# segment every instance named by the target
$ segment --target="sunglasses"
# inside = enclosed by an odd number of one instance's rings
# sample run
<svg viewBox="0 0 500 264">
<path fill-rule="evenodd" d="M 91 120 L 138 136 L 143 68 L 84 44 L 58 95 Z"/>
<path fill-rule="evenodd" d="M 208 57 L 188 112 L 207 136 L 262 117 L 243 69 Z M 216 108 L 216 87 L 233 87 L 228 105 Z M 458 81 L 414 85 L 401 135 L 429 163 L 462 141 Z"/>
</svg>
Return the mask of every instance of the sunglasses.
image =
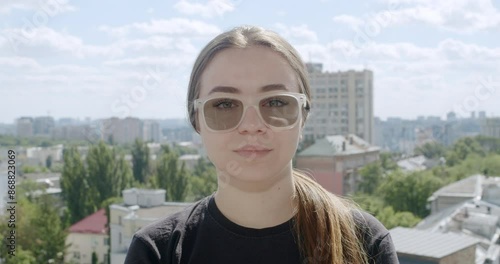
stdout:
<svg viewBox="0 0 500 264">
<path fill-rule="evenodd" d="M 194 110 L 201 110 L 201 115 L 208 129 L 213 132 L 228 132 L 233 130 L 240 125 L 249 106 L 254 106 L 261 120 L 275 131 L 288 130 L 295 126 L 302 114 L 302 110 L 306 105 L 306 97 L 303 93 L 281 92 L 273 92 L 259 95 L 250 99 L 246 96 L 227 94 L 222 95 L 218 94 L 204 98 L 199 98 L 194 101 Z"/>
</svg>

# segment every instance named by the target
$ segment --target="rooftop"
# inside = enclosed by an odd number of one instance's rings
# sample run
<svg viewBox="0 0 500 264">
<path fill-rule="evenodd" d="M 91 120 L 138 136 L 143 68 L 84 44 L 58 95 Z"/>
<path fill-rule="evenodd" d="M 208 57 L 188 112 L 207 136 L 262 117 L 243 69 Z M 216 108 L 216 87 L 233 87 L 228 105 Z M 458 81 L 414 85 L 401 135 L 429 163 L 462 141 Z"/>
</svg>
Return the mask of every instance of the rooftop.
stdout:
<svg viewBox="0 0 500 264">
<path fill-rule="evenodd" d="M 478 240 L 465 235 L 461 235 L 452 233 L 438 233 L 421 230 L 397 227 L 389 231 L 394 242 L 395 247 L 398 253 L 402 253 L 410 255 L 422 256 L 431 258 L 440 259 L 456 252 L 477 244 Z"/>
<path fill-rule="evenodd" d="M 396 163 L 399 167 L 407 171 L 416 171 L 425 170 L 426 168 L 425 163 L 427 159 L 422 155 L 418 156 L 400 160 Z"/>
<path fill-rule="evenodd" d="M 432 200 L 439 196 L 455 196 L 468 197 L 473 198 L 480 197 L 482 192 L 482 184 L 485 176 L 479 175 L 474 175 L 469 177 L 453 183 L 448 185 L 441 188 L 435 192 L 433 194 L 428 200 Z"/>
<path fill-rule="evenodd" d="M 348 134 L 347 136 L 339 135 L 332 135 L 319 139 L 312 145 L 297 154 L 297 156 L 322 156 L 331 157 L 341 155 L 348 155 L 357 154 L 374 151 L 378 151 L 380 149 L 378 147 L 372 146 L 370 144 L 359 137 L 353 134 Z"/>
<path fill-rule="evenodd" d="M 69 228 L 69 232 L 74 233 L 100 234 L 107 234 L 106 222 L 107 224 L 107 217 L 105 213 L 105 209 L 100 209 L 100 210 L 91 215 L 86 217 L 78 222 L 74 224 Z"/>
</svg>

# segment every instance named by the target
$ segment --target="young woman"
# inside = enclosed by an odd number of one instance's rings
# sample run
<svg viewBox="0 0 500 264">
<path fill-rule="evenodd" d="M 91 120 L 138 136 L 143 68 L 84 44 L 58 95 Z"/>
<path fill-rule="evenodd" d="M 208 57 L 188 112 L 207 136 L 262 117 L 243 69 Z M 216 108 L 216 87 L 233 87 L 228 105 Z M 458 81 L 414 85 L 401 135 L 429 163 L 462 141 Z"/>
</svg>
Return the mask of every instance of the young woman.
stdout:
<svg viewBox="0 0 500 264">
<path fill-rule="evenodd" d="M 208 156 L 217 169 L 218 188 L 215 193 L 197 202 L 185 210 L 160 220 L 138 231 L 130 245 L 125 263 L 220 263 L 225 264 L 256 263 L 337 263 L 398 263 L 397 256 L 388 230 L 372 216 L 359 210 L 347 201 L 328 192 L 308 176 L 292 168 L 292 163 L 311 104 L 309 83 L 307 79 L 305 66 L 297 51 L 281 37 L 274 32 L 255 27 L 239 27 L 215 37 L 200 53 L 193 67 L 188 90 L 188 111 L 192 126 L 200 134 Z"/>
</svg>

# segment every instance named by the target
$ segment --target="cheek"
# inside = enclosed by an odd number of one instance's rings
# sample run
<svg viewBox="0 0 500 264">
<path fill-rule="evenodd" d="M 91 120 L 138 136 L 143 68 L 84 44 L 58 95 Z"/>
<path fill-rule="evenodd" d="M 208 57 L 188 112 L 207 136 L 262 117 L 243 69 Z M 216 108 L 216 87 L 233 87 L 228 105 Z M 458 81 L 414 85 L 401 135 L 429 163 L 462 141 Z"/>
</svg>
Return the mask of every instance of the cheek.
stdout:
<svg viewBox="0 0 500 264">
<path fill-rule="evenodd" d="M 207 155 L 210 160 L 215 166 L 219 166 L 222 160 L 224 160 L 224 156 L 228 150 L 227 147 L 228 146 L 227 139 L 223 134 L 220 135 L 212 134 L 209 132 L 203 131 L 203 127 L 201 132 L 203 144 Z"/>
</svg>

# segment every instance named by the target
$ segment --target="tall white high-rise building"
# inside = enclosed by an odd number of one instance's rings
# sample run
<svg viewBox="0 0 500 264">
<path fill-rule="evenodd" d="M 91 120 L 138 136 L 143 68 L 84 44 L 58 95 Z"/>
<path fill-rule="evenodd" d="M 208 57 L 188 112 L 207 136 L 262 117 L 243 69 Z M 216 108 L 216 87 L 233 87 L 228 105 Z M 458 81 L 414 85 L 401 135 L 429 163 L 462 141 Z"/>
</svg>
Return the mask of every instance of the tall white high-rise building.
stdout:
<svg viewBox="0 0 500 264">
<path fill-rule="evenodd" d="M 304 139 L 311 138 L 317 139 L 322 138 L 328 135 L 338 135 L 355 134 L 370 143 L 374 143 L 373 120 L 373 72 L 369 70 L 357 71 L 351 70 L 344 72 L 323 72 L 321 63 L 308 63 L 307 66 L 311 88 L 312 104 L 311 111 L 304 130 Z"/>
</svg>

